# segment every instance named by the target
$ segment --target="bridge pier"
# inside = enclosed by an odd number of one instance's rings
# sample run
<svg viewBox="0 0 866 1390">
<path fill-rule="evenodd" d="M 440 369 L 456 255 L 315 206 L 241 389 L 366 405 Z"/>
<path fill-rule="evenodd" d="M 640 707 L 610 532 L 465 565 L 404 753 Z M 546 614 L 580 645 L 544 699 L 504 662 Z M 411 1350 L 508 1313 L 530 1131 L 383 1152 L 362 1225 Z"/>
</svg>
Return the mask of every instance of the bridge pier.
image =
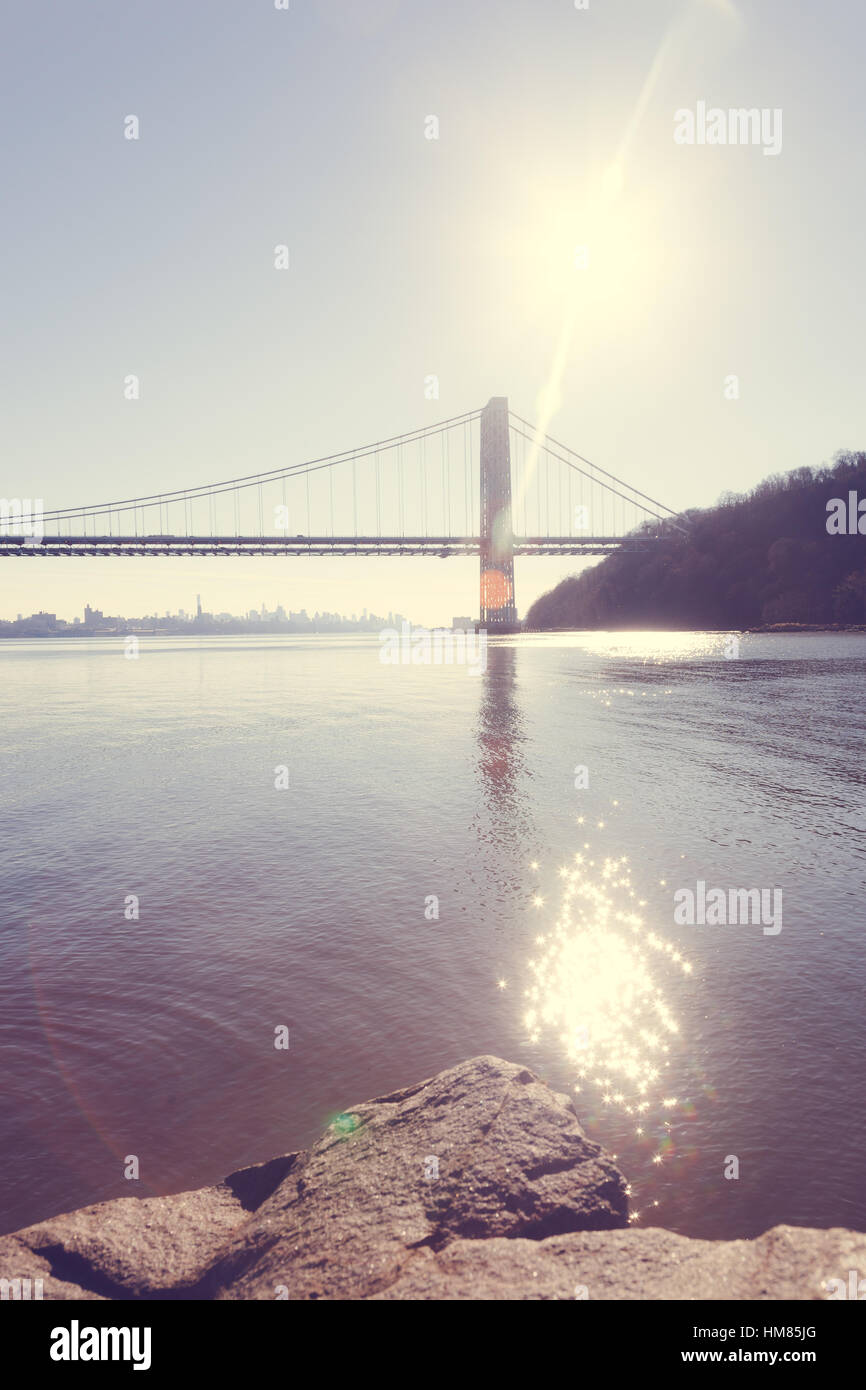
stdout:
<svg viewBox="0 0 866 1390">
<path fill-rule="evenodd" d="M 512 525 L 511 478 L 508 401 L 503 397 L 491 398 L 480 416 L 480 625 L 493 634 L 519 630 L 514 585 L 514 545 Z"/>
</svg>

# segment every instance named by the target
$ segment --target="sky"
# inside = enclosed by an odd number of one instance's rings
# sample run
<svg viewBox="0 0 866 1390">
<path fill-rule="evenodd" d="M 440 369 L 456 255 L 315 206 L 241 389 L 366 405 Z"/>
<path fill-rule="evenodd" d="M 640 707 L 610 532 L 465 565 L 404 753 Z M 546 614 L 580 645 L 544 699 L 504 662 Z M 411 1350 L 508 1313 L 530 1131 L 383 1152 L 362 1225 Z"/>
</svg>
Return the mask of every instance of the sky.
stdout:
<svg viewBox="0 0 866 1390">
<path fill-rule="evenodd" d="M 862 252 L 865 9 L 853 0 L 649 0 L 487 0 L 289 0 L 109 0 L 78 4 L 6 0 L 0 78 L 4 207 L 1 266 L 2 496 L 44 499 L 46 510 L 184 487 L 299 463 L 480 408 L 493 395 L 610 471 L 674 508 L 711 505 L 722 492 L 747 490 L 767 474 L 828 461 L 838 449 L 866 447 L 861 346 L 866 265 Z M 405 614 L 427 625 L 478 612 L 477 560 L 216 558 L 10 561 L 3 565 L 0 617 L 42 609 L 70 618 L 88 603 L 130 616 L 182 607 L 239 612 L 254 607 Z M 699 105 L 781 112 L 781 145 L 677 143 L 677 114 Z M 519 559 L 515 583 L 520 612 L 581 561 Z M 288 270 L 274 267 L 276 245 L 289 247 Z M 139 377 L 140 399 L 125 396 L 129 374 Z M 134 114 L 139 139 L 125 138 Z"/>
</svg>

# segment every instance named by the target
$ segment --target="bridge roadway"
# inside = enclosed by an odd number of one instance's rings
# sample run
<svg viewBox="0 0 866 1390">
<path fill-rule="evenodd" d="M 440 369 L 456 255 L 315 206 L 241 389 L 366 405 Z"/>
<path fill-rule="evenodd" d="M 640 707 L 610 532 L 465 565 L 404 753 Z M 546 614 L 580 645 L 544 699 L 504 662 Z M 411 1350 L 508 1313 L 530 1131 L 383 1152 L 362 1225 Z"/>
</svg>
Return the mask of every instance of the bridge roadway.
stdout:
<svg viewBox="0 0 866 1390">
<path fill-rule="evenodd" d="M 0 534 L 0 557 L 160 556 L 179 555 L 328 556 L 370 555 L 439 557 L 479 556 L 481 548 L 481 537 L 384 536 L 380 537 L 339 536 L 186 536 L 172 535 L 124 536 L 60 536 L 28 537 Z M 513 537 L 513 555 L 604 555 L 620 549 L 642 549 L 664 543 L 663 535 L 616 537 Z"/>
</svg>

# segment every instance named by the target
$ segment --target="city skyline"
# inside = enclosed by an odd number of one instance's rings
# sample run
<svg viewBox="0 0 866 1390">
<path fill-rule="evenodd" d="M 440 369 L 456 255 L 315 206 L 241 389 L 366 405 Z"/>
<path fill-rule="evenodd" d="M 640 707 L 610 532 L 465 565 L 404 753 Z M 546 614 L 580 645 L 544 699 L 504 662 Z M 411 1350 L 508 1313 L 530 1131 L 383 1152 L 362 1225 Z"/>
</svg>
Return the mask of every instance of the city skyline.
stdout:
<svg viewBox="0 0 866 1390">
<path fill-rule="evenodd" d="M 355 608 L 379 612 L 394 608 L 395 594 L 411 593 L 413 617 L 427 628 L 449 624 L 453 613 L 478 615 L 478 561 L 476 557 L 441 560 L 353 557 L 338 561 L 260 558 L 248 561 L 231 557 L 223 559 L 147 559 L 99 560 L 99 586 L 94 583 L 93 563 L 86 560 L 40 561 L 21 565 L 21 579 L 17 584 L 3 583 L 3 618 L 28 610 L 82 612 L 97 586 L 104 611 L 163 611 L 175 607 L 178 590 L 208 593 L 211 612 L 243 610 L 260 607 L 263 588 L 287 609 L 345 612 L 349 596 Z M 533 558 L 525 563 L 516 560 L 518 609 L 524 615 L 533 599 L 554 586 L 565 573 L 577 573 L 592 561 Z M 418 592 L 407 580 L 422 567 L 432 576 L 429 587 Z M 372 580 L 360 583 L 353 579 L 353 567 L 376 569 Z M 43 576 L 47 566 L 63 566 L 64 582 Z M 315 579 L 326 567 L 336 573 L 324 579 Z M 18 566 L 11 560 L 2 571 L 7 576 Z M 313 571 L 307 583 L 298 582 L 306 568 Z M 116 571 L 106 583 L 106 570 Z"/>
<path fill-rule="evenodd" d="M 292 625 L 301 630 L 319 624 L 325 627 L 342 626 L 364 631 L 377 631 L 385 625 L 393 626 L 404 621 L 406 615 L 389 609 L 386 614 L 378 614 L 364 607 L 360 613 L 345 614 L 339 611 L 322 610 L 288 609 L 280 602 L 271 610 L 263 600 L 259 608 L 251 608 L 242 613 L 234 613 L 229 610 L 210 610 L 201 603 L 201 595 L 197 593 L 195 609 L 189 612 L 184 607 L 137 615 L 114 614 L 87 603 L 81 613 L 65 618 L 53 611 L 35 610 L 29 614 L 19 612 L 13 617 L 0 616 L 0 631 L 8 636 L 7 627 L 19 625 L 46 632 L 76 632 L 85 631 L 107 634 L 116 630 L 130 631 L 145 630 L 144 625 L 152 623 L 154 631 L 167 623 L 192 625 L 197 623 L 210 629 L 215 624 L 245 624 L 255 626 L 260 623 Z M 454 624 L 470 620 L 454 618 Z"/>
</svg>

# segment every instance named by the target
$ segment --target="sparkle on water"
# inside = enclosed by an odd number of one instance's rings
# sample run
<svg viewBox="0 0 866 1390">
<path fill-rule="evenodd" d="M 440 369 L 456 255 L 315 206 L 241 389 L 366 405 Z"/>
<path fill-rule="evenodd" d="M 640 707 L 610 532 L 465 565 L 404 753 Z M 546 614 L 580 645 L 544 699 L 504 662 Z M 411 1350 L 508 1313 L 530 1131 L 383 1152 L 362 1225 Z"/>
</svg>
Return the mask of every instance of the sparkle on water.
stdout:
<svg viewBox="0 0 866 1390">
<path fill-rule="evenodd" d="M 532 1043 L 555 1038 L 577 1070 L 576 1094 L 593 1087 L 604 1105 L 635 1118 L 634 1136 L 643 1137 L 650 1110 L 674 1111 L 681 1102 L 667 1092 L 664 1079 L 669 1055 L 680 1029 L 657 977 L 666 970 L 689 976 L 693 968 L 676 946 L 648 927 L 640 909 L 646 905 L 632 887 L 627 857 L 591 857 L 587 843 L 570 864 L 558 868 L 561 893 L 557 904 L 544 912 L 550 923 L 533 937 L 537 950 L 528 963 L 532 981 L 525 990 L 524 1021 Z M 659 1168 L 671 1150 L 671 1140 L 662 1139 L 651 1161 Z M 544 906 L 545 898 L 536 892 L 531 900 L 536 909 Z M 631 1221 L 639 1219 L 640 1213 L 632 1210 Z"/>
</svg>

